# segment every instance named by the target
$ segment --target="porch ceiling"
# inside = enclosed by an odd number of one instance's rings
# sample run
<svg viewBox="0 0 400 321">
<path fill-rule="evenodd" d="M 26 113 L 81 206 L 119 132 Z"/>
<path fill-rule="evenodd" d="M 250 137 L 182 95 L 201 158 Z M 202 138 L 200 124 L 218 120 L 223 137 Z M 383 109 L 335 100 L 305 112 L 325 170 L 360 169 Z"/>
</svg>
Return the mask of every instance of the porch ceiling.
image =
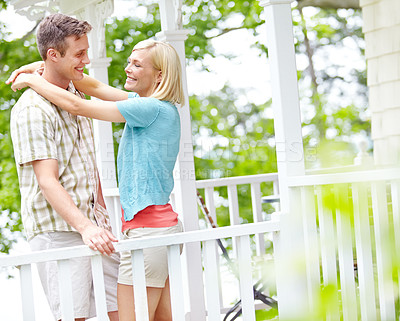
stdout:
<svg viewBox="0 0 400 321">
<path fill-rule="evenodd" d="M 10 4 L 14 6 L 16 12 L 27 17 L 30 20 L 36 21 L 41 19 L 45 16 L 46 11 L 51 13 L 62 12 L 70 15 L 80 11 L 89 5 L 103 2 L 106 0 L 63 0 L 49 0 L 45 1 L 41 0 L 11 0 Z"/>
</svg>

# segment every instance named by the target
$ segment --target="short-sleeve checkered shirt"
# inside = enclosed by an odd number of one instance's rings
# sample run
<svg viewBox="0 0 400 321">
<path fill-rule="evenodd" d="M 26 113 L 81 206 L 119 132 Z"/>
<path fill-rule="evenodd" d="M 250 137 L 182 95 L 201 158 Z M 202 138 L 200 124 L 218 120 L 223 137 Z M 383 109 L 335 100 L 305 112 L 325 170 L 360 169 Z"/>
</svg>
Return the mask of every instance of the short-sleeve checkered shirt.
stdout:
<svg viewBox="0 0 400 321">
<path fill-rule="evenodd" d="M 19 180 L 21 196 L 21 212 L 25 233 L 28 240 L 40 233 L 58 231 L 74 231 L 50 205 L 46 200 L 39 187 L 31 162 L 46 159 L 57 159 L 59 168 L 59 181 L 71 197 L 78 208 L 95 224 L 104 228 L 111 229 L 108 214 L 97 202 L 97 191 L 99 187 L 99 179 L 96 165 L 92 123 L 90 119 L 79 116 L 75 116 L 55 106 L 31 89 L 27 89 L 20 98 L 12 110 L 11 117 L 11 132 Z M 82 94 L 76 90 L 71 81 L 68 90 L 83 98 Z"/>
</svg>

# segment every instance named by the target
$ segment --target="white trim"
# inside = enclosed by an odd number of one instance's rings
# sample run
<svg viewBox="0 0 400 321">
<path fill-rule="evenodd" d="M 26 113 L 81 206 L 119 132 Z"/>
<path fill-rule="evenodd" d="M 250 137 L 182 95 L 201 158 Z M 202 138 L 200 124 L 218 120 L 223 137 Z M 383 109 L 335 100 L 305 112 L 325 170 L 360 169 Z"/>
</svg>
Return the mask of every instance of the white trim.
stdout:
<svg viewBox="0 0 400 321">
<path fill-rule="evenodd" d="M 261 7 L 266 7 L 272 5 L 286 4 L 290 4 L 295 1 L 293 0 L 259 0 L 259 3 Z"/>
<path fill-rule="evenodd" d="M 245 235 L 251 235 L 261 233 L 275 232 L 280 230 L 280 225 L 279 221 L 269 221 L 260 223 L 252 223 L 225 227 L 221 227 L 213 229 L 199 230 L 169 235 L 149 237 L 144 237 L 140 239 L 130 240 L 124 240 L 113 244 L 118 252 L 130 250 L 134 250 L 160 246 L 167 246 L 171 245 L 211 240 L 227 238 Z M 89 256 L 98 255 L 98 252 L 93 251 L 86 245 L 77 246 L 54 250 L 39 251 L 25 254 L 15 255 L 5 255 L 0 256 L 0 267 L 15 266 L 48 261 L 50 259 L 55 260 L 59 260 L 85 256 Z"/>
<path fill-rule="evenodd" d="M 166 30 L 164 31 L 163 31 L 156 33 L 156 38 L 160 41 L 167 41 L 165 42 L 174 41 L 184 41 L 188 38 L 188 34 L 191 32 L 188 30 Z"/>
<path fill-rule="evenodd" d="M 385 169 L 355 172 L 330 174 L 312 175 L 298 176 L 288 177 L 288 186 L 293 187 L 307 186 L 314 185 L 324 185 L 333 184 L 350 183 L 363 182 L 380 181 L 400 179 L 400 168 L 393 168 L 389 169 Z"/>
<path fill-rule="evenodd" d="M 270 174 L 249 175 L 245 176 L 241 176 L 222 178 L 214 179 L 200 180 L 196 181 L 196 187 L 199 189 L 211 187 L 216 187 L 233 185 L 248 184 L 254 183 L 271 182 L 275 181 L 278 177 L 278 173 L 268 173 Z"/>
</svg>

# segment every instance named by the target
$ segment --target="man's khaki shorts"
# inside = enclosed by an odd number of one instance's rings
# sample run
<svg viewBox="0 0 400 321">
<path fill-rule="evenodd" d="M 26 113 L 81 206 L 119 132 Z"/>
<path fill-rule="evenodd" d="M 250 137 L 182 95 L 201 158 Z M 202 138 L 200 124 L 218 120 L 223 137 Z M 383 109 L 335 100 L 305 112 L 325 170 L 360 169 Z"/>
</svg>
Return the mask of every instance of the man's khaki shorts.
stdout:
<svg viewBox="0 0 400 321">
<path fill-rule="evenodd" d="M 71 276 L 75 318 L 91 318 L 96 316 L 92 277 L 91 261 L 89 256 L 88 257 L 76 258 L 70 260 Z M 57 263 L 56 261 L 51 261 L 37 264 L 40 279 L 52 312 L 56 320 L 60 320 L 62 316 L 61 312 Z M 84 244 L 80 234 L 76 232 L 52 232 L 39 234 L 29 241 L 30 246 L 33 251 L 36 251 L 61 248 L 69 246 L 76 246 Z M 107 305 L 107 311 L 117 311 L 117 281 L 119 261 L 119 253 L 113 253 L 110 257 L 106 256 L 102 256 L 103 262 L 103 268 Z"/>
<path fill-rule="evenodd" d="M 146 286 L 149 287 L 164 288 L 168 275 L 168 268 L 167 247 L 162 247 L 148 248 L 143 250 L 145 270 L 146 280 Z M 156 228 L 139 228 L 127 230 L 123 232 L 123 239 L 129 239 L 140 238 L 148 236 L 158 236 L 179 233 L 183 231 L 182 223 L 178 219 L 178 224 L 172 227 Z M 119 270 L 118 283 L 126 285 L 133 285 L 131 253 L 130 251 L 121 252 L 120 266 Z"/>
</svg>

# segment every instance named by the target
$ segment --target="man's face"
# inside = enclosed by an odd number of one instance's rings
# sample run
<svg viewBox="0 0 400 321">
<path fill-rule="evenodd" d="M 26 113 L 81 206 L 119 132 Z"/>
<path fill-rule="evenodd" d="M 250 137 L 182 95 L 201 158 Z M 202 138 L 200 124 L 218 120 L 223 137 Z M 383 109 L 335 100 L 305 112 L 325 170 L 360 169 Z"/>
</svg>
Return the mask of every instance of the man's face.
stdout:
<svg viewBox="0 0 400 321">
<path fill-rule="evenodd" d="M 83 77 L 83 70 L 86 64 L 90 63 L 87 52 L 89 47 L 88 38 L 86 34 L 77 40 L 75 36 L 70 36 L 66 38 L 67 48 L 64 56 L 60 58 L 57 64 L 57 69 L 59 76 L 64 78 L 69 81 L 72 80 L 81 80 Z"/>
</svg>

